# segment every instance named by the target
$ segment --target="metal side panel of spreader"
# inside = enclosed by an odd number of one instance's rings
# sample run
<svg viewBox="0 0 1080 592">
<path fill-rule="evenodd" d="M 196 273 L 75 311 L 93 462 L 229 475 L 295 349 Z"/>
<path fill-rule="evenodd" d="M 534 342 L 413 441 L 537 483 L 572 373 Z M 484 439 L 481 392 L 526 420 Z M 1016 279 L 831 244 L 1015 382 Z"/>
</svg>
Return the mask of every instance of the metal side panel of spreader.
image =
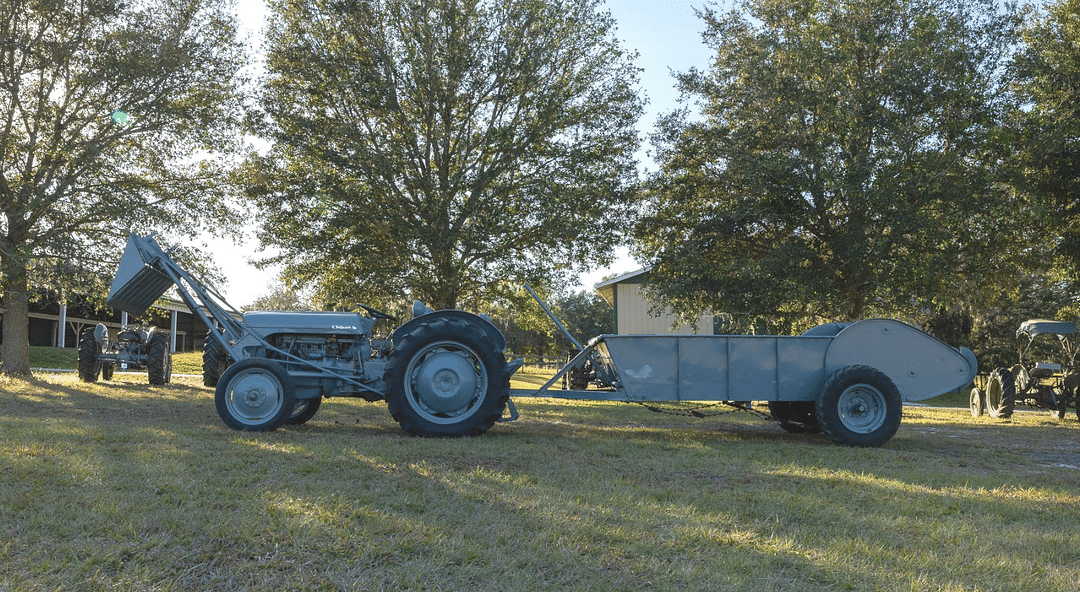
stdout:
<svg viewBox="0 0 1080 592">
<path fill-rule="evenodd" d="M 107 306 L 124 311 L 135 316 L 140 316 L 174 284 L 172 280 L 149 264 L 160 252 L 160 248 L 149 239 L 143 239 L 133 234 L 129 237 L 116 274 L 107 297 Z"/>
<path fill-rule="evenodd" d="M 630 401 L 745 401 L 768 400 L 812 400 L 823 379 L 823 358 L 832 338 L 769 336 L 638 336 L 604 335 L 597 345 L 598 362 L 611 375 L 617 376 L 618 385 Z"/>
</svg>

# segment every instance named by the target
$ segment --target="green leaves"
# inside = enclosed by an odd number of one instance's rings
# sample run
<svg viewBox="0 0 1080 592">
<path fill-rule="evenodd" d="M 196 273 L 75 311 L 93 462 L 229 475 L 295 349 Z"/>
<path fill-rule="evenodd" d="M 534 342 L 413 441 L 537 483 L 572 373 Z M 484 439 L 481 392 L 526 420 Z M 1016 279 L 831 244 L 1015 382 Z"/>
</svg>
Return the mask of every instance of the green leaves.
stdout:
<svg viewBox="0 0 1080 592">
<path fill-rule="evenodd" d="M 116 248 L 129 229 L 149 229 L 195 235 L 207 226 L 224 231 L 237 217 L 225 174 L 230 166 L 229 152 L 239 152 L 243 50 L 236 40 L 231 4 L 222 0 L 160 0 L 132 3 L 103 0 L 60 2 L 53 0 L 14 0 L 0 5 L 0 212 L 0 283 L 7 299 L 18 299 L 28 285 L 63 293 L 75 285 L 102 291 L 117 257 Z M 6 330 L 26 320 L 5 316 Z M 7 361 L 22 357 L 4 349 Z M 5 341 L 5 348 L 16 347 L 14 339 Z"/>
<path fill-rule="evenodd" d="M 250 190 L 267 214 L 260 238 L 280 248 L 288 277 L 296 284 L 315 283 L 323 296 L 349 293 L 361 300 L 420 298 L 437 307 L 480 307 L 526 277 L 554 278 L 572 268 L 605 260 L 627 226 L 635 199 L 633 154 L 637 141 L 634 125 L 642 107 L 635 89 L 637 70 L 612 35 L 613 22 L 592 0 L 563 3 L 467 1 L 312 2 L 274 2 L 269 33 L 268 76 L 262 98 L 263 132 L 275 141 L 269 156 L 254 166 L 262 175 Z"/>
<path fill-rule="evenodd" d="M 993 161 L 985 157 L 1000 101 L 999 72 L 1006 54 L 992 50 L 1007 45 L 1014 16 L 990 3 L 877 0 L 854 3 L 751 0 L 727 16 L 705 11 L 706 39 L 717 52 L 711 71 L 681 74 L 680 88 L 703 99 L 702 121 L 676 116 L 665 121 L 658 136 L 661 170 L 647 182 L 651 208 L 637 228 L 638 252 L 653 268 L 653 291 L 670 307 L 692 318 L 706 308 L 754 320 L 763 316 L 782 328 L 795 329 L 818 321 L 911 313 L 933 299 L 957 270 L 971 238 L 967 231 L 972 211 L 1003 211 L 1006 196 L 994 188 Z"/>
</svg>

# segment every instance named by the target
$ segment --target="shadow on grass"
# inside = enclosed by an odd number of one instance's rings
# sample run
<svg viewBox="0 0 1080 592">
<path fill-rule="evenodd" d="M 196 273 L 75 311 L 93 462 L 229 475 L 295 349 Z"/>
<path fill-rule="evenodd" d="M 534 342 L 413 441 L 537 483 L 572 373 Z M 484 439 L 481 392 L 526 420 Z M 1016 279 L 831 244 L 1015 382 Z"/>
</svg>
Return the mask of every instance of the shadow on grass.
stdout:
<svg viewBox="0 0 1080 592">
<path fill-rule="evenodd" d="M 523 417 L 477 438 L 453 440 L 411 438 L 403 433 L 380 403 L 331 399 L 309 423 L 268 433 L 235 432 L 220 424 L 210 391 L 193 382 L 152 387 L 137 381 L 90 384 L 50 377 L 19 383 L 17 392 L 0 397 L 0 539 L 12 589 L 113 587 L 236 590 L 340 589 L 549 590 L 681 590 L 933 589 L 1066 590 L 1080 577 L 1080 535 L 1061 524 L 1076 524 L 1080 472 L 1056 469 L 1039 460 L 1035 451 L 1075 451 L 1080 428 L 1023 416 L 1007 424 L 974 421 L 947 410 L 906 410 L 897 436 L 881 449 L 841 449 L 819 435 L 792 434 L 744 413 L 703 420 L 655 414 L 633 405 L 537 399 L 516 401 Z"/>
</svg>

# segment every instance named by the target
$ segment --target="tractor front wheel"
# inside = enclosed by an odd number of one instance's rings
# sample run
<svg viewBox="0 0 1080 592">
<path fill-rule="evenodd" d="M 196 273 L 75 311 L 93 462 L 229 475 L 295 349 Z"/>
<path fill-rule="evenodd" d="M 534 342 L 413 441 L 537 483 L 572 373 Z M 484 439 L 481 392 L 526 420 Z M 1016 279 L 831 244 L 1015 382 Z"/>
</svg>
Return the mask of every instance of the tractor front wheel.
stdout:
<svg viewBox="0 0 1080 592">
<path fill-rule="evenodd" d="M 260 358 L 248 358 L 240 361 L 228 368 L 222 376 L 217 386 L 215 401 L 218 413 L 223 422 L 232 429 L 247 431 L 272 431 L 284 424 L 296 410 L 294 395 L 295 389 L 292 379 L 282 366 L 276 362 Z"/>
<path fill-rule="evenodd" d="M 413 435 L 429 437 L 458 437 L 479 435 L 489 430 L 503 414 L 509 395 L 509 373 L 504 355 L 480 327 L 463 319 L 443 317 L 422 323 L 411 332 L 397 340 L 389 358 L 386 372 L 388 411 L 405 431 Z"/>
<path fill-rule="evenodd" d="M 970 412 L 973 417 L 978 417 L 982 416 L 986 409 L 985 396 L 984 392 L 977 387 L 973 387 L 970 392 L 969 401 L 969 408 Z"/>
<path fill-rule="evenodd" d="M 827 379 L 816 402 L 816 413 L 819 425 L 828 437 L 836 444 L 861 447 L 879 447 L 889 440 L 898 429 L 902 416 L 902 399 L 896 386 L 888 376 L 872 367 L 855 365 L 842 368 Z"/>
</svg>

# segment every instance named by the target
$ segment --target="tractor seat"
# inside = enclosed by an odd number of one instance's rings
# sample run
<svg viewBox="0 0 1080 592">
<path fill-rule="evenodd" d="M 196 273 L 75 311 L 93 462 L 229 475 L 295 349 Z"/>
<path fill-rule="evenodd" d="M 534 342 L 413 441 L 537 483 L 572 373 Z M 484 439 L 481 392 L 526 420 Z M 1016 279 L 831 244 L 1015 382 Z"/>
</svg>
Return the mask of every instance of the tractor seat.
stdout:
<svg viewBox="0 0 1080 592">
<path fill-rule="evenodd" d="M 1061 365 L 1054 363 L 1037 363 L 1034 368 L 1030 371 L 1029 375 L 1034 379 L 1043 379 L 1052 377 L 1056 373 L 1061 372 Z"/>
</svg>

